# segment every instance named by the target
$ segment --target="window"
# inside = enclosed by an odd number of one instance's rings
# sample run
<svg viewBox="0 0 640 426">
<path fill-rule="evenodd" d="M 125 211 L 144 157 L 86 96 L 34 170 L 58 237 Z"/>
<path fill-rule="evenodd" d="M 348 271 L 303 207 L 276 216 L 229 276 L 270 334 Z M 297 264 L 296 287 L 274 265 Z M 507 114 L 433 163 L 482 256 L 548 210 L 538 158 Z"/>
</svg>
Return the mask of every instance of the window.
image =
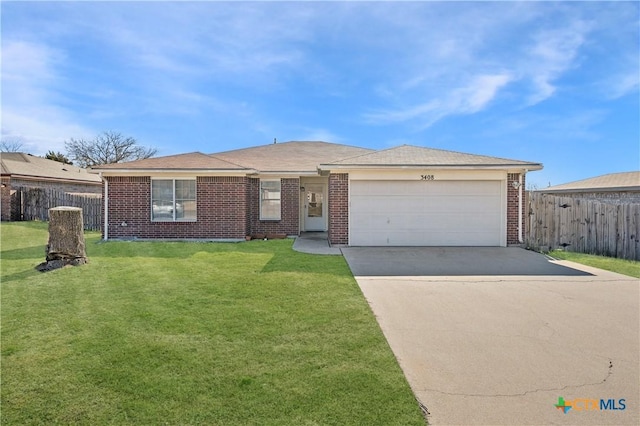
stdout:
<svg viewBox="0 0 640 426">
<path fill-rule="evenodd" d="M 151 184 L 152 188 L 152 220 L 157 221 L 191 221 L 196 220 L 196 180 L 167 179 L 166 180 L 154 179 Z"/>
<path fill-rule="evenodd" d="M 281 220 L 281 180 L 260 180 L 260 220 Z"/>
</svg>

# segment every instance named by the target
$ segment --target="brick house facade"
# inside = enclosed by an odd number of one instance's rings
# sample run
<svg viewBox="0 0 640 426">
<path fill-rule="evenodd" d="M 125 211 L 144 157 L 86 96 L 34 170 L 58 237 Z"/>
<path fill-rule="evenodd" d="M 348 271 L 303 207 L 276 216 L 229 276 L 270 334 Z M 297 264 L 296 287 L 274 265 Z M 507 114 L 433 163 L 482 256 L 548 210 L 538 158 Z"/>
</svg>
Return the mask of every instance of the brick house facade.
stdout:
<svg viewBox="0 0 640 426">
<path fill-rule="evenodd" d="M 153 221 L 151 217 L 151 177 L 105 177 L 107 184 L 104 189 L 109 193 L 107 208 L 108 212 L 108 224 L 106 228 L 109 238 L 122 239 L 136 238 L 145 239 L 239 239 L 248 235 L 245 213 L 248 199 L 247 194 L 248 179 L 244 177 L 198 177 L 196 181 L 197 197 L 197 221 Z M 103 237 L 106 235 L 103 227 Z"/>
<path fill-rule="evenodd" d="M 246 235 L 267 234 L 275 234 L 298 235 L 299 231 L 300 210 L 299 206 L 300 182 L 300 178 L 285 178 L 281 179 L 282 200 L 280 220 L 260 220 L 259 209 L 259 197 L 260 179 L 250 178 L 247 193 L 247 204 L 248 206 Z"/>
<path fill-rule="evenodd" d="M 374 178 L 379 183 L 383 175 L 398 180 L 417 179 L 425 168 L 438 166 L 434 175 L 443 182 L 472 182 L 501 182 L 502 202 L 491 201 L 503 210 L 492 213 L 503 220 L 501 245 L 519 244 L 525 232 L 525 172 L 542 168 L 539 164 L 405 146 L 385 151 L 376 151 L 320 142 L 291 142 L 209 155 L 197 153 L 143 160 L 122 165 L 108 165 L 97 168 L 105 181 L 103 239 L 177 239 L 240 240 L 249 235 L 278 234 L 296 236 L 305 231 L 312 206 L 316 217 L 323 214 L 329 242 L 335 245 L 349 245 L 351 236 L 351 184 L 355 178 L 359 183 Z M 195 182 L 195 208 L 191 216 L 154 219 L 152 209 L 153 179 L 170 180 L 186 179 Z M 277 203 L 278 215 L 261 217 L 262 202 Z M 273 191 L 263 185 L 262 181 L 277 182 L 277 193 L 266 196 L 263 190 Z M 318 188 L 317 200 L 309 198 L 304 186 Z M 349 159 L 349 163 L 335 161 L 339 154 Z M 498 160 L 504 162 L 503 172 L 495 165 Z M 172 209 L 180 208 L 175 194 Z M 440 166 L 436 161 L 447 161 L 447 166 Z M 377 174 L 378 163 L 385 165 Z M 383 204 L 394 205 L 389 199 Z M 460 165 L 448 164 L 460 160 Z M 389 165 L 391 159 L 399 163 Z"/>
<path fill-rule="evenodd" d="M 205 176 L 196 178 L 197 202 L 197 221 L 153 221 L 151 217 L 151 177 L 129 177 L 111 176 L 105 178 L 107 182 L 106 188 L 109 194 L 108 203 L 108 237 L 119 239 L 139 238 L 144 239 L 243 239 L 247 236 L 259 234 L 275 234 L 298 235 L 299 211 L 299 179 L 282 179 L 282 218 L 278 220 L 259 220 L 259 179 L 243 177 L 225 177 Z"/>
</svg>

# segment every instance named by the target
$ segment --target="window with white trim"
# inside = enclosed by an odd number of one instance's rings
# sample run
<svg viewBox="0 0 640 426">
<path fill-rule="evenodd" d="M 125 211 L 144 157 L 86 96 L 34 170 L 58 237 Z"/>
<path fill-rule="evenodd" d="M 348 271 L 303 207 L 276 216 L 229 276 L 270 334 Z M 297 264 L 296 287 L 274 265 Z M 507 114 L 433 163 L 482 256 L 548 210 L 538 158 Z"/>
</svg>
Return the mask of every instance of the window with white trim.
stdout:
<svg viewBox="0 0 640 426">
<path fill-rule="evenodd" d="M 153 179 L 151 182 L 152 194 L 151 198 L 152 206 L 152 211 L 151 213 L 153 221 L 196 221 L 196 179 Z"/>
<path fill-rule="evenodd" d="M 281 181 L 279 180 L 260 180 L 260 220 L 281 220 Z"/>
</svg>

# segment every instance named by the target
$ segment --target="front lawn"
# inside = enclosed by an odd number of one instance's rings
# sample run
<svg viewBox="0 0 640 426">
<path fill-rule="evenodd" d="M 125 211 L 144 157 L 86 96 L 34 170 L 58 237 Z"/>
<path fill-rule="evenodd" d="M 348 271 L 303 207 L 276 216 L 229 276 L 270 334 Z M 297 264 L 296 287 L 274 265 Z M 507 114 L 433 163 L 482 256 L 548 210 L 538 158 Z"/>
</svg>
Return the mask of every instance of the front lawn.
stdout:
<svg viewBox="0 0 640 426">
<path fill-rule="evenodd" d="M 3 425 L 41 424 L 322 425 L 414 425 L 425 424 L 417 404 L 400 369 L 342 256 L 314 256 L 291 251 L 292 240 L 221 243 L 100 242 L 97 233 L 86 234 L 89 264 L 41 274 L 33 268 L 43 260 L 48 226 L 42 223 L 5 223 L 1 224 L 1 330 L 2 356 L 1 421 Z"/>
<path fill-rule="evenodd" d="M 640 262 L 636 261 L 602 256 L 578 253 L 559 250 L 555 250 L 548 253 L 552 257 L 558 259 L 566 260 L 622 274 L 638 278 L 640 278 Z"/>
</svg>

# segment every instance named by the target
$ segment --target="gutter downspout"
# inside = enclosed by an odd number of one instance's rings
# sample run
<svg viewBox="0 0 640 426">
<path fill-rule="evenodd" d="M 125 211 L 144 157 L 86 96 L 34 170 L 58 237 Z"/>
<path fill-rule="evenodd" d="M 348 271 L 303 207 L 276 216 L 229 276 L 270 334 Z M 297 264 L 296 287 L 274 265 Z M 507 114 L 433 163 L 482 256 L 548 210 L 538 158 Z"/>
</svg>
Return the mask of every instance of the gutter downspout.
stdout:
<svg viewBox="0 0 640 426">
<path fill-rule="evenodd" d="M 523 206 L 523 191 L 522 187 L 523 179 L 523 174 L 526 173 L 526 170 L 519 174 L 518 187 L 519 194 L 518 195 L 518 240 L 520 244 L 523 244 L 523 231 L 522 226 L 523 214 L 522 210 Z"/>
<path fill-rule="evenodd" d="M 108 201 L 109 197 L 108 190 L 108 180 L 106 180 L 102 175 L 102 171 L 98 174 L 103 181 L 105 186 L 104 193 L 104 217 L 103 236 L 103 240 L 106 241 L 108 240 Z"/>
</svg>

